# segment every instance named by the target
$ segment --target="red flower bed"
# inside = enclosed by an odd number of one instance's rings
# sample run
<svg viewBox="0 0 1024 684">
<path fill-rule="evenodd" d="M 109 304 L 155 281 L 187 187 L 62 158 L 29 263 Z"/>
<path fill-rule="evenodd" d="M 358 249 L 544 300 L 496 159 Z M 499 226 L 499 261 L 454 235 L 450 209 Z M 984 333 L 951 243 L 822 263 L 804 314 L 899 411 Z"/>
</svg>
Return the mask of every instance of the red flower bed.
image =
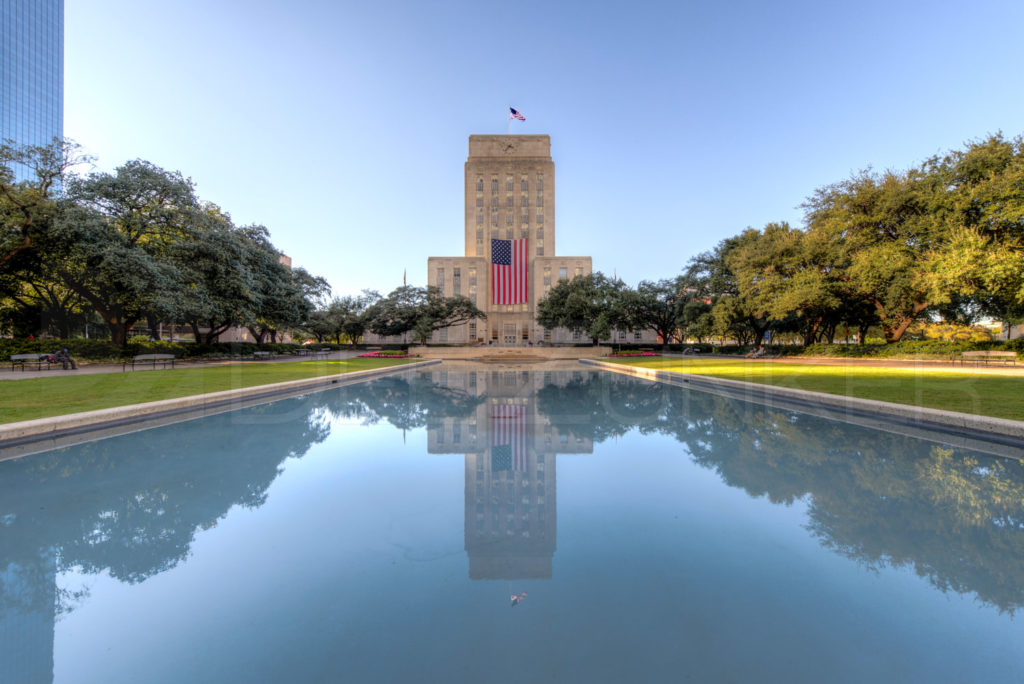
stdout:
<svg viewBox="0 0 1024 684">
<path fill-rule="evenodd" d="M 658 353 L 646 351 L 641 352 L 637 351 L 624 351 L 622 352 L 614 352 L 608 355 L 611 357 L 643 357 L 660 356 L 660 354 Z"/>
</svg>

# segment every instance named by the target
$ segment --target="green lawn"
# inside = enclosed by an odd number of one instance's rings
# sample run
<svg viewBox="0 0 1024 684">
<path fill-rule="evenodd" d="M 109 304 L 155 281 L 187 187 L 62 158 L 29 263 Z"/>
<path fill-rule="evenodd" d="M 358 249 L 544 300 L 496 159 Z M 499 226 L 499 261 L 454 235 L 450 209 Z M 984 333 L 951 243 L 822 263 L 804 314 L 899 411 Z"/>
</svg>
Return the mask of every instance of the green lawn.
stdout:
<svg viewBox="0 0 1024 684">
<path fill-rule="evenodd" d="M 609 360 L 627 365 L 701 375 L 843 395 L 1024 421 L 1024 376 L 1007 373 L 1003 375 L 976 373 L 969 369 L 960 370 L 923 368 L 918 370 L 864 366 L 820 365 L 737 359 L 685 359 L 663 357 L 659 358 Z"/>
<path fill-rule="evenodd" d="M 157 370 L 13 380 L 0 382 L 0 423 L 6 423 L 227 390 L 410 363 L 409 359 L 390 359 L 354 358 L 341 361 L 321 361 L 222 365 L 210 367 Z"/>
</svg>

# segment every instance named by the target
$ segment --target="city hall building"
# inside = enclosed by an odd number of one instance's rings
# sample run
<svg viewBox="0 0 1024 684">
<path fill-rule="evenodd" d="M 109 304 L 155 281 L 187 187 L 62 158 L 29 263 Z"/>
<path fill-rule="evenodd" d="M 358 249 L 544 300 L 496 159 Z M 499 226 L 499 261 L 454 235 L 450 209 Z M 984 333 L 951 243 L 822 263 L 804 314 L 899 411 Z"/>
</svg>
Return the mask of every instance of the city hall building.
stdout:
<svg viewBox="0 0 1024 684">
<path fill-rule="evenodd" d="M 536 324 L 536 305 L 557 281 L 592 272 L 592 258 L 583 256 L 559 256 L 556 249 L 555 198 L 555 168 L 550 151 L 550 137 L 546 135 L 470 135 L 464 182 L 464 256 L 428 258 L 428 284 L 440 287 L 445 296 L 467 295 L 488 317 L 435 332 L 431 341 L 435 343 L 486 343 L 508 345 L 585 342 L 588 338 L 563 330 L 547 330 Z"/>
</svg>

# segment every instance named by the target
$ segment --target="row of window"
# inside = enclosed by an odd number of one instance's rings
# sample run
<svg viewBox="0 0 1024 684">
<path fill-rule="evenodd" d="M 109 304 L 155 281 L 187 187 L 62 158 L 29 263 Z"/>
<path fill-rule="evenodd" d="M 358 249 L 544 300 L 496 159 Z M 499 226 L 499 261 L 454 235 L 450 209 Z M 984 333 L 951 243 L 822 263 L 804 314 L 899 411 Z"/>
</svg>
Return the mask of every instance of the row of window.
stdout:
<svg viewBox="0 0 1024 684">
<path fill-rule="evenodd" d="M 497 226 L 499 222 L 499 216 L 496 212 L 491 214 L 491 226 Z M 512 225 L 514 222 L 514 215 L 510 213 L 505 215 L 505 221 L 506 225 Z M 478 213 L 476 217 L 476 225 L 484 225 L 484 217 L 482 213 Z M 527 224 L 530 222 L 528 214 L 522 214 L 520 217 L 520 223 Z M 537 214 L 535 218 L 535 223 L 541 224 L 545 223 L 543 214 Z"/>
<path fill-rule="evenodd" d="M 542 192 L 544 187 L 544 179 L 543 174 L 538 174 L 536 178 L 535 187 L 538 192 Z M 505 188 L 506 192 L 512 192 L 514 185 L 514 176 L 508 175 L 505 180 Z M 497 177 L 492 175 L 490 184 L 492 194 L 498 193 L 499 189 L 499 181 Z M 529 187 L 527 175 L 520 176 L 520 183 L 521 191 L 527 192 Z M 484 178 L 478 177 L 476 184 L 476 190 L 481 193 L 484 189 Z"/>
<path fill-rule="evenodd" d="M 479 227 L 476 231 L 476 237 L 478 244 L 482 244 L 482 240 L 484 239 L 484 229 Z M 535 235 L 538 240 L 542 240 L 544 237 L 544 229 L 542 225 L 536 229 Z M 529 238 L 529 229 L 525 227 L 520 229 L 519 234 L 520 238 Z M 495 227 L 490 233 L 491 237 L 495 239 L 499 239 L 499 230 Z M 505 234 L 506 235 L 505 239 L 512 239 L 513 230 L 509 229 L 506 229 Z"/>
<path fill-rule="evenodd" d="M 505 204 L 506 208 L 514 208 L 515 204 L 513 196 L 507 196 Z M 527 197 L 523 196 L 520 200 L 519 206 L 525 208 L 529 207 L 530 203 Z M 497 197 L 492 197 L 490 204 L 493 210 L 499 208 L 499 201 Z M 539 208 L 544 206 L 544 199 L 539 194 L 534 205 Z M 477 196 L 475 203 L 477 207 L 484 207 L 484 197 Z"/>
</svg>

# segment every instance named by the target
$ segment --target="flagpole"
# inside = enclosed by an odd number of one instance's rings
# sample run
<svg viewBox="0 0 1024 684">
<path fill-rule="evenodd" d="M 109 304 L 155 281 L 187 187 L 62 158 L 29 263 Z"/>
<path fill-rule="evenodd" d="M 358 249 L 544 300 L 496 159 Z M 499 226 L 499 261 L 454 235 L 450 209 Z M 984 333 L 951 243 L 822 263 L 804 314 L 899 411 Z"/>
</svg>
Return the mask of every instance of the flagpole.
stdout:
<svg viewBox="0 0 1024 684">
<path fill-rule="evenodd" d="M 511 120 L 512 122 L 511 108 L 507 114 L 507 135 L 510 136 L 511 134 Z"/>
</svg>

